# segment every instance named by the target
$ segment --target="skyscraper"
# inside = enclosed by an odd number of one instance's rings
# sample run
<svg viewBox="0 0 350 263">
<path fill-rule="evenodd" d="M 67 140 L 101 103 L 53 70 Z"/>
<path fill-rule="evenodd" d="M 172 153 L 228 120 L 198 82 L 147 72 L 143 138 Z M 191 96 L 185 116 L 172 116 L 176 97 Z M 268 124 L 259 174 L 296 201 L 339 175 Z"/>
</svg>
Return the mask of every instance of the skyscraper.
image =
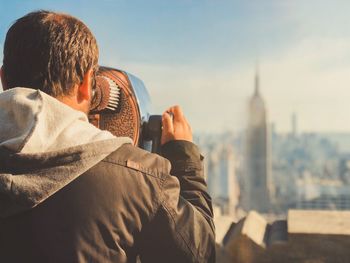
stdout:
<svg viewBox="0 0 350 263">
<path fill-rule="evenodd" d="M 260 93 L 259 86 L 259 76 L 257 70 L 255 77 L 255 90 L 253 96 L 250 98 L 248 106 L 248 119 L 246 135 L 245 169 L 243 190 L 242 197 L 242 205 L 247 210 L 256 210 L 260 212 L 269 212 L 271 200 L 270 196 L 273 192 L 272 187 L 270 157 L 270 141 L 267 122 L 267 116 L 265 103 Z"/>
<path fill-rule="evenodd" d="M 221 152 L 220 165 L 220 187 L 221 191 L 219 195 L 223 214 L 235 215 L 236 209 L 239 202 L 239 194 L 240 196 L 238 181 L 236 175 L 236 162 L 232 147 L 228 145 L 223 147 Z"/>
<path fill-rule="evenodd" d="M 221 207 L 221 213 L 227 215 L 234 215 L 239 201 L 239 188 L 238 181 L 236 175 L 236 163 L 235 156 L 231 145 L 219 145 L 219 146 L 211 148 L 210 154 L 207 155 L 207 163 L 208 175 L 207 179 L 208 189 L 211 195 L 214 205 Z"/>
</svg>

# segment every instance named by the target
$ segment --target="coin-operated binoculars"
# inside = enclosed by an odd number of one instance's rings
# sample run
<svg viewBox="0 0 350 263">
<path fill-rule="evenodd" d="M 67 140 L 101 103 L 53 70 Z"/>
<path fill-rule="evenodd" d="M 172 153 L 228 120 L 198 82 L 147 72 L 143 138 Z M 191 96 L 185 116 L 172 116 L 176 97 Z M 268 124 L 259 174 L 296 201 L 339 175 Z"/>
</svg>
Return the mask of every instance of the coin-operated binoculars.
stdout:
<svg viewBox="0 0 350 263">
<path fill-rule="evenodd" d="M 93 97 L 90 109 L 89 118 L 90 122 L 101 129 L 109 131 L 116 136 L 126 136 L 131 138 L 135 145 L 152 152 L 156 153 L 160 153 L 160 141 L 162 128 L 161 115 L 152 115 L 152 106 L 149 94 L 142 81 L 133 75 L 121 70 L 101 66 L 97 72 L 96 83 L 93 93 Z"/>
</svg>

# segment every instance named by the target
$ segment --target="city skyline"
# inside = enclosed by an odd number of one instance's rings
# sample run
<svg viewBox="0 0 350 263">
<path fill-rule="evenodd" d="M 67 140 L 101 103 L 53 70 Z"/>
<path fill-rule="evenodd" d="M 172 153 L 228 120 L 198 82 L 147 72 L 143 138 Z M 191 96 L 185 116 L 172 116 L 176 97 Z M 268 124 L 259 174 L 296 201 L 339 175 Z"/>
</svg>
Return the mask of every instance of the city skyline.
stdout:
<svg viewBox="0 0 350 263">
<path fill-rule="evenodd" d="M 135 74 L 144 81 L 152 97 L 156 113 L 161 113 L 168 105 L 181 104 L 195 132 L 220 132 L 224 130 L 242 130 L 246 125 L 246 103 L 254 87 L 255 60 L 260 60 L 261 89 L 268 108 L 269 121 L 275 123 L 277 131 L 286 132 L 291 130 L 291 115 L 295 112 L 298 116 L 298 129 L 302 132 L 350 132 L 350 123 L 348 119 L 350 108 L 347 101 L 350 97 L 350 31 L 347 26 L 349 22 L 350 3 L 343 1 L 278 1 L 272 0 L 262 1 L 200 1 L 179 0 L 175 2 L 151 1 L 101 1 L 97 4 L 92 1 L 80 1 L 72 3 L 66 0 L 54 3 L 48 0 L 30 1 L 8 1 L 0 0 L 0 9 L 4 10 L 0 19 L 0 49 L 2 50 L 6 31 L 14 20 L 28 12 L 39 8 L 66 12 L 81 18 L 92 30 L 96 36 L 100 47 L 100 64 L 121 68 Z M 207 125 L 209 119 L 211 124 Z"/>
</svg>

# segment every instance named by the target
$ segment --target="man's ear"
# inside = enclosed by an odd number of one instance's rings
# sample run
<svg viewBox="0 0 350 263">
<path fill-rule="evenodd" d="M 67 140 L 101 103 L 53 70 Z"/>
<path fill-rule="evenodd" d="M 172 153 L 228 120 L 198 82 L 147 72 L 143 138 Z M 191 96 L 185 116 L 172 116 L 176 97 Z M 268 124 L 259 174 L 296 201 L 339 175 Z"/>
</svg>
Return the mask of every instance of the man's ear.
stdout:
<svg viewBox="0 0 350 263">
<path fill-rule="evenodd" d="M 85 74 L 82 82 L 78 88 L 78 101 L 82 101 L 84 100 L 89 101 L 91 100 L 92 92 L 92 86 L 93 70 L 91 69 L 89 69 Z"/>
<path fill-rule="evenodd" d="M 3 65 L 0 69 L 0 76 L 3 90 L 6 90 L 7 89 L 7 85 L 5 79 L 4 71 L 3 70 Z"/>
</svg>

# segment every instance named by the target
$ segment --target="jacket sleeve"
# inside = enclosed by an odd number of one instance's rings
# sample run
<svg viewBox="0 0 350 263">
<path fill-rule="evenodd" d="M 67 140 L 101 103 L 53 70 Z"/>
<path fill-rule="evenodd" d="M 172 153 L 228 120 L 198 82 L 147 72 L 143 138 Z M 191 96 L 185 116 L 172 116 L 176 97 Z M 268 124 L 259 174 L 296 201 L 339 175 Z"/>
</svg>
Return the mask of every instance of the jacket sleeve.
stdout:
<svg viewBox="0 0 350 263">
<path fill-rule="evenodd" d="M 206 183 L 204 177 L 202 162 L 203 158 L 200 154 L 196 145 L 192 143 L 184 141 L 170 141 L 162 147 L 162 155 L 171 162 L 171 167 L 170 175 L 166 176 L 161 184 L 162 191 L 158 208 L 153 219 L 143 230 L 143 235 L 140 254 L 141 262 L 165 262 L 169 263 L 204 262 L 215 262 L 215 230 L 213 222 L 213 214 L 210 195 L 208 195 Z"/>
</svg>

